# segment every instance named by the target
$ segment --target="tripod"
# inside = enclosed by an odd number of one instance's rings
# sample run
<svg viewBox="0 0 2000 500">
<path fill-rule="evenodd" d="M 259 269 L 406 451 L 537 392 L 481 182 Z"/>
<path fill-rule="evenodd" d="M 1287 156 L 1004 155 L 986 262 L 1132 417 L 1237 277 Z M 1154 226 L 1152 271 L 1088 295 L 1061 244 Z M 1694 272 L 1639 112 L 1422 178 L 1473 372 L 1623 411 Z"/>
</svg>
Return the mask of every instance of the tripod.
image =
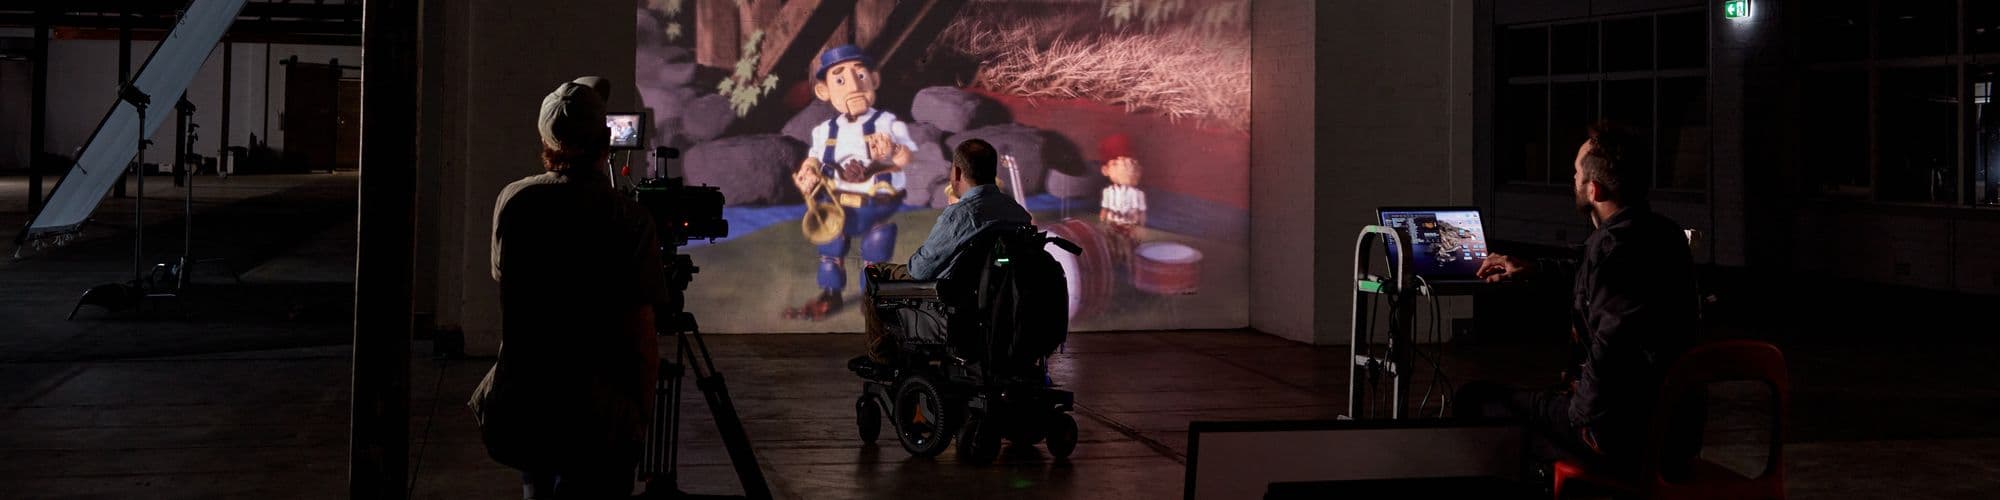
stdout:
<svg viewBox="0 0 2000 500">
<path fill-rule="evenodd" d="M 730 499 L 768 500 L 772 497 L 721 375 L 717 370 L 693 314 L 682 310 L 684 290 L 693 273 L 698 272 L 687 255 L 675 255 L 669 266 L 669 283 L 673 288 L 671 310 L 659 316 L 657 333 L 662 336 L 673 335 L 676 347 L 674 362 L 662 364 L 656 389 L 655 411 L 640 468 L 641 475 L 647 478 L 645 498 L 670 499 Z M 697 387 L 704 392 L 706 401 L 744 491 L 742 496 L 692 495 L 679 490 L 677 478 L 680 405 L 682 383 L 689 369 L 694 373 Z M 675 274 L 676 269 L 686 270 Z"/>
</svg>

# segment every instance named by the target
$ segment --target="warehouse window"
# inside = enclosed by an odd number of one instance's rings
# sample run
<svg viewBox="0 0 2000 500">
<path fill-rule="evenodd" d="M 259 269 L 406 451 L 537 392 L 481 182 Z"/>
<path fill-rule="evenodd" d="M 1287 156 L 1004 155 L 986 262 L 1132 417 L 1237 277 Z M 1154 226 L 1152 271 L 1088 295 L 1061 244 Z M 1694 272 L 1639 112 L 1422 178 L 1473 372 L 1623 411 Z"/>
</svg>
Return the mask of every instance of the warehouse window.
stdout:
<svg viewBox="0 0 2000 500">
<path fill-rule="evenodd" d="M 1710 135 L 1708 119 L 1706 10 L 1679 10 L 1653 13 L 1502 27 L 1498 41 L 1501 81 L 1496 112 L 1496 178 L 1501 184 L 1570 185 L 1575 148 L 1585 139 L 1586 127 L 1597 120 L 1610 120 L 1626 127 L 1641 138 L 1627 152 L 1631 159 L 1655 172 L 1657 190 L 1696 191 L 1707 189 Z"/>
</svg>

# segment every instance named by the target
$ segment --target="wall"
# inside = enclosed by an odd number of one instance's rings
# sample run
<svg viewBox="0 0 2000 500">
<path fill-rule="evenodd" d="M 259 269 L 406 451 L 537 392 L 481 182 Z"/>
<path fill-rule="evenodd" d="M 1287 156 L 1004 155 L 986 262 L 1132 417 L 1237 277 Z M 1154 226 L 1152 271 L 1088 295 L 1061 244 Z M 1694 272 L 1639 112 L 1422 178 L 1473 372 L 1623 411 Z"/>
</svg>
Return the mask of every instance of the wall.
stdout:
<svg viewBox="0 0 2000 500">
<path fill-rule="evenodd" d="M 50 40 L 47 151 L 67 156 L 88 140 L 110 107 L 118 85 L 117 40 Z M 242 43 L 233 47 L 230 145 L 245 145 L 251 133 L 265 139 L 275 148 L 282 148 L 283 131 L 279 125 L 284 107 L 285 68 L 276 62 L 295 55 L 305 62 L 324 62 L 337 57 L 343 65 L 359 66 L 361 59 L 360 47 L 284 45 Z M 224 47 L 216 46 L 187 90 L 187 98 L 198 108 L 192 120 L 200 126 L 196 153 L 214 157 L 222 146 L 221 130 L 223 61 Z M 173 122 L 168 121 L 152 138 L 155 144 L 148 149 L 144 162 L 164 162 L 172 160 Z M 18 142 L 24 144 L 30 131 L 25 119 L 0 121 L 0 142 Z M 130 70 L 136 73 L 143 65 L 157 42 L 132 41 Z M 172 96 L 153 96 L 155 104 L 148 113 L 171 113 Z M 0 160 L 0 165 L 25 164 L 30 150 L 23 148 Z M 14 30 L 1 33 L 7 36 L 30 36 L 31 30 Z M 22 80 L 23 104 L 29 80 Z M 266 68 L 270 70 L 268 89 L 264 83 Z"/>
<path fill-rule="evenodd" d="M 521 0 L 501 6 L 488 3 L 445 7 L 444 76 L 424 81 L 424 95 L 451 100 L 440 108 L 445 141 L 428 170 L 439 171 L 440 220 L 418 226 L 443 229 L 448 243 L 438 243 L 441 265 L 431 271 L 439 273 L 439 323 L 464 327 L 470 352 L 490 352 L 497 345 L 499 322 L 499 291 L 490 276 L 488 253 L 493 202 L 501 189 L 514 180 L 539 173 L 539 139 L 534 122 L 542 97 L 561 83 L 583 75 L 605 75 L 616 85 L 611 107 L 631 106 L 637 94 L 632 85 L 635 64 L 633 7 L 630 3 Z M 588 31 L 588 36 L 522 36 L 526 33 L 546 33 L 549 26 L 569 26 Z"/>
<path fill-rule="evenodd" d="M 1479 2 L 1464 0 L 1413 2 L 1371 2 L 1326 9 L 1304 2 L 1253 2 L 1252 185 L 1252 273 L 1251 322 L 1254 329 L 1289 339 L 1320 344 L 1348 343 L 1353 309 L 1352 275 L 1355 240 L 1361 226 L 1373 224 L 1376 207 L 1395 205 L 1468 205 L 1474 203 L 1475 155 L 1475 46 Z M 1441 304 L 1444 319 L 1470 317 L 1470 299 L 1449 297 Z M 1416 318 L 1420 325 L 1430 320 L 1427 308 Z"/>
<path fill-rule="evenodd" d="M 1250 249 L 1251 253 L 1250 324 L 1256 330 L 1297 341 L 1312 342 L 1315 295 L 1312 290 L 1315 265 L 1314 241 L 1316 212 L 1305 201 L 1314 199 L 1314 100 L 1316 35 L 1313 2 L 1264 0 L 1252 2 L 1251 183 Z"/>
<path fill-rule="evenodd" d="M 1473 20 L 1476 4 L 1469 0 L 1416 2 L 1366 2 L 1318 12 L 1317 53 L 1315 202 L 1314 343 L 1346 343 L 1351 321 L 1354 243 L 1360 227 L 1375 223 L 1375 208 L 1396 205 L 1465 205 L 1473 202 Z M 1469 299 L 1448 299 L 1446 318 L 1470 316 Z"/>
<path fill-rule="evenodd" d="M 30 154 L 28 125 L 31 118 L 33 61 L 9 61 L 0 61 L 0 170 L 26 169 Z"/>
</svg>

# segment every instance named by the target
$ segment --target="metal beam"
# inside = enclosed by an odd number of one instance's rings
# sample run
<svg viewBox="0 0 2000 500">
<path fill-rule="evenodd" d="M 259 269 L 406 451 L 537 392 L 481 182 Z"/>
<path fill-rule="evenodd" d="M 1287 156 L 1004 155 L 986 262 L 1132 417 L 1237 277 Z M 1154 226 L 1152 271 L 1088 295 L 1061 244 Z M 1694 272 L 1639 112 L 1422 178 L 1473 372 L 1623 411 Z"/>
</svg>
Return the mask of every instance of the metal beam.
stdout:
<svg viewBox="0 0 2000 500">
<path fill-rule="evenodd" d="M 325 34 L 358 35 L 362 29 L 360 21 L 338 20 L 275 20 L 239 19 L 232 24 L 229 34 L 255 33 L 260 34 Z M 54 16 L 46 21 L 49 26 L 67 31 L 81 31 L 95 29 L 106 30 L 129 26 L 135 30 L 163 33 L 174 26 L 176 18 L 142 17 L 127 18 L 131 22 L 121 22 L 117 17 L 74 17 Z M 0 14 L 0 26 L 18 25 L 22 26 L 33 25 L 35 21 L 32 16 Z"/>
<path fill-rule="evenodd" d="M 233 43 L 225 37 L 223 42 L 222 93 L 220 101 L 221 110 L 218 140 L 218 155 L 217 174 L 219 175 L 224 165 L 228 164 L 230 159 L 228 150 L 231 144 L 231 119 L 233 95 Z"/>
<path fill-rule="evenodd" d="M 28 205 L 30 213 L 39 213 L 43 204 L 43 171 L 46 166 L 47 97 L 49 76 L 48 62 L 49 54 L 49 38 L 48 27 L 45 22 L 37 24 L 34 30 L 34 44 L 33 79 L 31 92 L 30 157 L 29 163 L 30 183 Z"/>
<path fill-rule="evenodd" d="M 117 32 L 118 46 L 118 57 L 117 64 L 118 82 L 122 85 L 130 81 L 132 34 L 130 27 L 121 25 Z M 120 178 L 115 182 L 113 196 L 122 199 L 129 197 L 126 185 L 128 176 L 121 174 Z M 129 164 L 125 170 L 131 170 Z M 120 17 L 125 17 L 122 13 Z"/>
<path fill-rule="evenodd" d="M 361 154 L 353 347 L 349 496 L 356 499 L 400 500 L 407 497 L 409 424 L 409 394 L 412 291 L 410 279 L 413 257 L 417 120 L 419 0 L 367 0 L 363 41 Z"/>
<path fill-rule="evenodd" d="M 78 16 L 82 17 L 99 16 L 115 17 L 121 12 L 135 13 L 142 16 L 173 17 L 185 6 L 183 2 L 76 0 L 65 0 L 56 5 L 51 5 L 49 13 L 58 16 Z M 360 5 L 286 4 L 259 2 L 246 3 L 239 14 L 238 19 L 308 19 L 359 20 L 362 11 Z M 36 8 L 12 7 L 0 7 L 0 15 L 11 14 L 33 14 Z"/>
<path fill-rule="evenodd" d="M 354 34 L 308 34 L 256 31 L 258 32 L 234 31 L 224 36 L 225 42 L 244 43 L 263 43 L 340 46 L 361 46 L 361 38 L 357 29 Z M 107 28 L 66 28 L 55 31 L 54 38 L 65 40 L 110 40 L 117 39 L 119 30 Z M 136 40 L 156 41 L 161 39 L 166 33 L 162 30 L 135 30 L 132 36 Z"/>
</svg>

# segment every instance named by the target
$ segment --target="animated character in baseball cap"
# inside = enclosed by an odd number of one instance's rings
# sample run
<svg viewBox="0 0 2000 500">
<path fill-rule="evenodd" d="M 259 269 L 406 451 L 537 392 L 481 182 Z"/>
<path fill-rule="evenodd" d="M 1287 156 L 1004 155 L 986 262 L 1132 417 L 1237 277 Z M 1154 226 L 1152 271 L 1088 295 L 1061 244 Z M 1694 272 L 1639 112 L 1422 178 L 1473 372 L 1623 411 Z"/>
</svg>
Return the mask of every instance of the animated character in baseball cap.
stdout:
<svg viewBox="0 0 2000 500">
<path fill-rule="evenodd" d="M 889 221 L 901 205 L 906 183 L 902 169 L 910 163 L 919 146 L 911 139 L 906 124 L 893 114 L 873 107 L 881 81 L 872 59 L 855 45 L 841 45 L 822 52 L 813 65 L 815 97 L 832 105 L 840 114 L 814 127 L 804 160 L 792 178 L 802 194 L 818 202 L 838 204 L 844 214 L 844 225 L 832 240 L 817 246 L 819 257 L 817 281 L 822 293 L 802 307 L 787 309 L 786 317 L 822 320 L 839 310 L 847 279 L 844 260 L 853 239 L 860 238 L 862 265 L 891 261 L 898 227 Z"/>
</svg>

